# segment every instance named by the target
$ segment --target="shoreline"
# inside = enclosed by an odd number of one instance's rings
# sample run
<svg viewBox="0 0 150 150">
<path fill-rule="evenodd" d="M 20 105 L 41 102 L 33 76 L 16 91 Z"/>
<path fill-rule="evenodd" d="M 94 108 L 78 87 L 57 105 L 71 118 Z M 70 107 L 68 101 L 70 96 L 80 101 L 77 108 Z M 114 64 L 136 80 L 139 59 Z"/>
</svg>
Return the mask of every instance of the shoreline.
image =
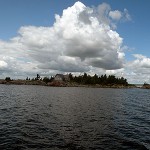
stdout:
<svg viewBox="0 0 150 150">
<path fill-rule="evenodd" d="M 144 88 L 142 87 L 138 87 L 134 85 L 121 85 L 117 84 L 109 85 L 102 85 L 98 84 L 92 85 L 88 85 L 75 83 L 65 82 L 50 82 L 46 83 L 40 80 L 33 81 L 29 80 L 31 81 L 27 80 L 11 80 L 13 81 L 0 80 L 0 84 L 13 85 L 38 85 L 42 86 L 57 87 L 78 87 L 93 88 L 111 88 L 122 89 L 137 88 Z"/>
</svg>

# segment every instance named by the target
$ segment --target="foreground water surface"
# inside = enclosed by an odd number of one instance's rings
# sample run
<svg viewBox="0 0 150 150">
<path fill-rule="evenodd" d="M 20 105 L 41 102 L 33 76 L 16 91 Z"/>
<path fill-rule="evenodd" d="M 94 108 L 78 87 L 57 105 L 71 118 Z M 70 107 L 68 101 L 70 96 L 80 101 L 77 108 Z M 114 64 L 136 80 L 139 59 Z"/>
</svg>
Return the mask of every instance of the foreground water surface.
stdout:
<svg viewBox="0 0 150 150">
<path fill-rule="evenodd" d="M 94 88 L 60 87 L 31 86 L 23 85 L 0 85 L 0 150 L 11 150 L 62 150 L 114 150 L 150 150 L 150 90 L 142 89 L 110 89 Z"/>
</svg>

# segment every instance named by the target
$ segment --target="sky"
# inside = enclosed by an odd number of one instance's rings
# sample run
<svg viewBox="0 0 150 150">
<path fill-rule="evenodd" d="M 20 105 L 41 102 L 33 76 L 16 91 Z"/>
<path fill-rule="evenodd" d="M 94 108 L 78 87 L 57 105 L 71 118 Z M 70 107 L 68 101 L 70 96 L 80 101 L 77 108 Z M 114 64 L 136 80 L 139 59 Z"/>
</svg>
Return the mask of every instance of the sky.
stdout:
<svg viewBox="0 0 150 150">
<path fill-rule="evenodd" d="M 24 79 L 28 77 L 32 78 L 39 74 L 43 77 L 45 76 L 49 77 L 58 73 L 66 74 L 70 72 L 75 75 L 79 75 L 85 72 L 91 75 L 113 74 L 118 77 L 123 77 L 127 79 L 129 83 L 150 83 L 150 53 L 149 49 L 150 45 L 150 32 L 149 34 L 150 21 L 148 17 L 150 2 L 149 0 L 141 1 L 143 0 L 128 0 L 124 1 L 116 0 L 83 0 L 79 1 L 73 0 L 22 0 L 0 0 L 0 78 L 3 79 L 8 76 L 14 79 Z"/>
</svg>

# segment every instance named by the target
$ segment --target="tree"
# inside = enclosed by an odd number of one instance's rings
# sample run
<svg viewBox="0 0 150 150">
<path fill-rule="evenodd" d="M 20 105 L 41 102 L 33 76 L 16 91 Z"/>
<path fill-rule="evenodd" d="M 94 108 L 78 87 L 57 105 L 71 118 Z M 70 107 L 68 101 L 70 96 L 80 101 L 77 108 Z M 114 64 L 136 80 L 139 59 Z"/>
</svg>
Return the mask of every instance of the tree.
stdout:
<svg viewBox="0 0 150 150">
<path fill-rule="evenodd" d="M 38 73 L 37 76 L 35 79 L 35 80 L 39 80 L 40 79 L 40 75 Z"/>
<path fill-rule="evenodd" d="M 43 80 L 46 84 L 47 83 L 51 81 L 50 80 L 48 77 L 44 77 Z"/>
<path fill-rule="evenodd" d="M 117 82 L 117 78 L 113 75 L 109 75 L 107 79 L 107 84 L 116 84 Z"/>
<path fill-rule="evenodd" d="M 69 74 L 69 77 L 70 81 L 73 81 L 73 76 L 70 72 Z"/>
<path fill-rule="evenodd" d="M 92 78 L 92 84 L 96 84 L 100 81 L 98 81 L 98 76 L 95 74 Z"/>
<path fill-rule="evenodd" d="M 11 78 L 10 77 L 6 77 L 5 79 L 7 82 L 11 81 Z"/>
<path fill-rule="evenodd" d="M 71 74 L 71 77 L 73 82 L 76 82 L 80 84 L 95 84 L 110 85 L 118 84 L 121 85 L 126 85 L 124 86 L 128 85 L 128 84 L 127 80 L 122 77 L 123 78 L 117 78 L 113 75 L 106 76 L 108 75 L 104 74 L 106 75 L 101 75 L 99 78 L 98 75 L 95 74 L 94 76 L 87 75 L 87 73 L 84 73 L 84 75 L 77 76 L 73 77 Z"/>
</svg>

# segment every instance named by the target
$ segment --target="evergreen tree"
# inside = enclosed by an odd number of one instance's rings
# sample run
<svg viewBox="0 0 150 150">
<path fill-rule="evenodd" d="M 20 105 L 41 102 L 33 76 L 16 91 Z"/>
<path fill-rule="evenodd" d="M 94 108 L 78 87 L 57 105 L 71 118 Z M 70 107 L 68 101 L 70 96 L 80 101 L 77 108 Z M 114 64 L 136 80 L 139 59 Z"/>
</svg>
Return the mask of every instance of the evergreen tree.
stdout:
<svg viewBox="0 0 150 150">
<path fill-rule="evenodd" d="M 98 75 L 95 74 L 94 76 L 87 75 L 87 73 L 85 73 L 82 75 L 73 77 L 71 73 L 70 75 L 70 79 L 72 80 L 69 80 L 80 84 L 94 84 L 109 85 L 115 85 L 113 84 L 126 85 L 124 86 L 128 85 L 128 84 L 127 80 L 122 77 L 123 78 L 117 78 L 113 75 L 106 76 L 108 75 L 104 74 L 106 75 L 101 75 L 99 78 Z"/>
<path fill-rule="evenodd" d="M 5 79 L 7 82 L 11 81 L 11 78 L 10 77 L 6 77 Z"/>
</svg>

